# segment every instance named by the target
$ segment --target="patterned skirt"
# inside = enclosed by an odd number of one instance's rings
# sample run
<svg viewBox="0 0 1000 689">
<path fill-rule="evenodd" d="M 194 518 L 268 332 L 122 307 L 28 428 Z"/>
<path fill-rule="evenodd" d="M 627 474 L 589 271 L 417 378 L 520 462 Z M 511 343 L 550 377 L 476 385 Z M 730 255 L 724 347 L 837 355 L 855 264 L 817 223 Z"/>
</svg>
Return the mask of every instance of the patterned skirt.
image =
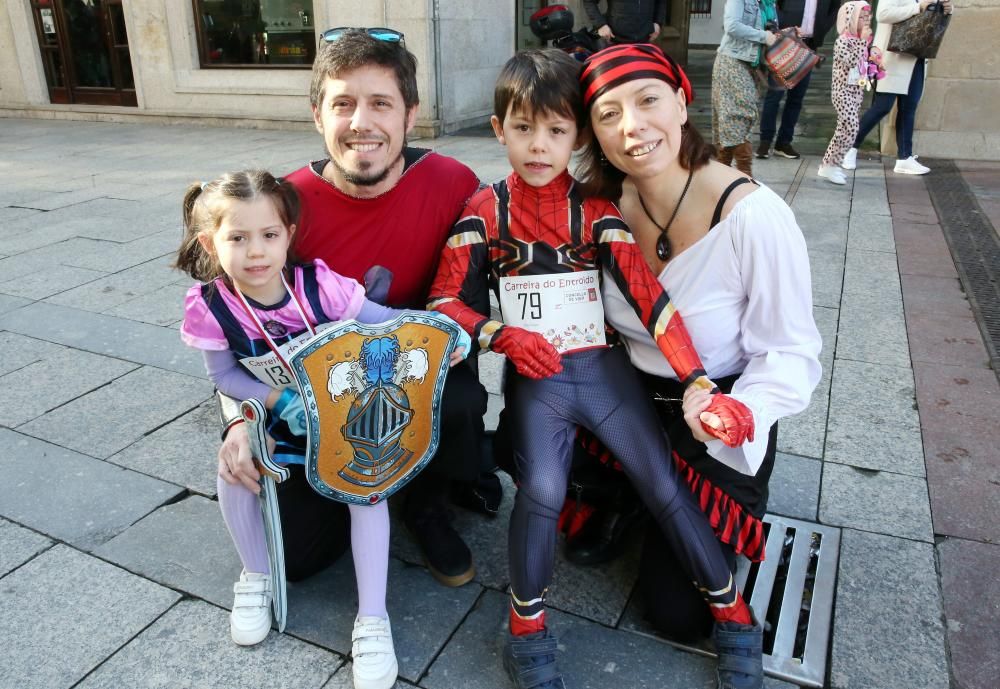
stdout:
<svg viewBox="0 0 1000 689">
<path fill-rule="evenodd" d="M 751 141 L 751 134 L 757 121 L 759 110 L 760 86 L 754 75 L 755 68 L 748 63 L 738 59 L 718 52 L 713 65 L 712 80 L 712 117 L 713 143 L 718 147 L 726 147 L 739 145 Z"/>
</svg>

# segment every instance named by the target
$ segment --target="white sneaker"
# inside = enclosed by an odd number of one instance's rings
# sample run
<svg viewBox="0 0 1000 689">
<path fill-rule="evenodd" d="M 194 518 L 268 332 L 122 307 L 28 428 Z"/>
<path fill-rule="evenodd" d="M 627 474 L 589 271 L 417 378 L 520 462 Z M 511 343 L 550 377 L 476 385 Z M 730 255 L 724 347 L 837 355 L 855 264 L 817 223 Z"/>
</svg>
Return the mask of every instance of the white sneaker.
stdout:
<svg viewBox="0 0 1000 689">
<path fill-rule="evenodd" d="M 394 649 L 389 619 L 371 616 L 356 618 L 352 636 L 353 680 L 355 689 L 390 689 L 395 683 L 398 673 L 398 666 Z"/>
<path fill-rule="evenodd" d="M 817 175 L 822 177 L 835 184 L 840 185 L 846 184 L 846 178 L 843 172 L 839 168 L 832 166 L 820 165 Z"/>
<path fill-rule="evenodd" d="M 857 157 L 858 149 L 852 147 L 846 153 L 840 166 L 846 170 L 854 170 L 857 166 Z"/>
<path fill-rule="evenodd" d="M 931 169 L 919 163 L 913 155 L 905 159 L 898 159 L 894 168 L 894 173 L 917 175 L 927 174 Z"/>
<path fill-rule="evenodd" d="M 266 638 L 270 630 L 272 620 L 271 613 L 271 588 L 269 575 L 242 571 L 239 582 L 234 583 L 234 601 L 230 619 L 231 637 L 237 645 L 250 646 L 261 642 Z"/>
</svg>

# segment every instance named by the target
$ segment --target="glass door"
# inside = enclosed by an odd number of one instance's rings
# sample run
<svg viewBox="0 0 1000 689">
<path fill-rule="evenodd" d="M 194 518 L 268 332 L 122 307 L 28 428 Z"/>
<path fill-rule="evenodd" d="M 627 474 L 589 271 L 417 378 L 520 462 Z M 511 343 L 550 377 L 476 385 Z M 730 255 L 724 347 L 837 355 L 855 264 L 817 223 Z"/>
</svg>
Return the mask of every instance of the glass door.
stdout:
<svg viewBox="0 0 1000 689">
<path fill-rule="evenodd" d="M 90 104 L 136 106 L 137 102 L 122 4 L 122 0 L 31 0 L 51 101 L 55 103 L 86 103 Z"/>
</svg>

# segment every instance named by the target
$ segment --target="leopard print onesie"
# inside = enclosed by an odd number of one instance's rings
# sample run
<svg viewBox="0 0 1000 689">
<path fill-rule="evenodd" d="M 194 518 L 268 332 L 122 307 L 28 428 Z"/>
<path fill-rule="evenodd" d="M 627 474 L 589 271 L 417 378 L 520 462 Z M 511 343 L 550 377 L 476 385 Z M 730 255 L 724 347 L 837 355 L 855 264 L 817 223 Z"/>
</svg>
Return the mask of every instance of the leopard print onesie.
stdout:
<svg viewBox="0 0 1000 689">
<path fill-rule="evenodd" d="M 848 34 L 842 34 L 837 39 L 834 46 L 834 61 L 832 71 L 832 103 L 837 114 L 837 123 L 834 135 L 821 162 L 826 166 L 838 166 L 843 160 L 845 154 L 853 146 L 859 127 L 859 114 L 864 95 L 863 87 L 855 83 L 849 83 L 849 75 L 853 69 L 867 63 L 867 41 Z"/>
</svg>

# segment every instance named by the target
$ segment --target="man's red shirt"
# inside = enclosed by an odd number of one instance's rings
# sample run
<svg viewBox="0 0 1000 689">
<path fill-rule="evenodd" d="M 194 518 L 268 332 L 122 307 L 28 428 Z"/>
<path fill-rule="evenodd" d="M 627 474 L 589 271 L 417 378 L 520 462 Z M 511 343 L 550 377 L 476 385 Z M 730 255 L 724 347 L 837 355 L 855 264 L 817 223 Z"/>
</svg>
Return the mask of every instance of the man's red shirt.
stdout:
<svg viewBox="0 0 1000 689">
<path fill-rule="evenodd" d="M 402 176 L 393 188 L 374 198 L 356 198 L 341 191 L 321 175 L 327 160 L 312 163 L 286 176 L 300 193 L 301 209 L 294 249 L 300 259 L 309 260 L 321 257 L 333 271 L 363 283 L 365 274 L 372 266 L 380 265 L 392 272 L 393 278 L 387 301 L 390 306 L 423 308 L 447 237 L 467 201 L 479 187 L 478 178 L 469 168 L 455 160 L 424 149 L 406 148 L 404 152 L 405 167 Z"/>
</svg>

